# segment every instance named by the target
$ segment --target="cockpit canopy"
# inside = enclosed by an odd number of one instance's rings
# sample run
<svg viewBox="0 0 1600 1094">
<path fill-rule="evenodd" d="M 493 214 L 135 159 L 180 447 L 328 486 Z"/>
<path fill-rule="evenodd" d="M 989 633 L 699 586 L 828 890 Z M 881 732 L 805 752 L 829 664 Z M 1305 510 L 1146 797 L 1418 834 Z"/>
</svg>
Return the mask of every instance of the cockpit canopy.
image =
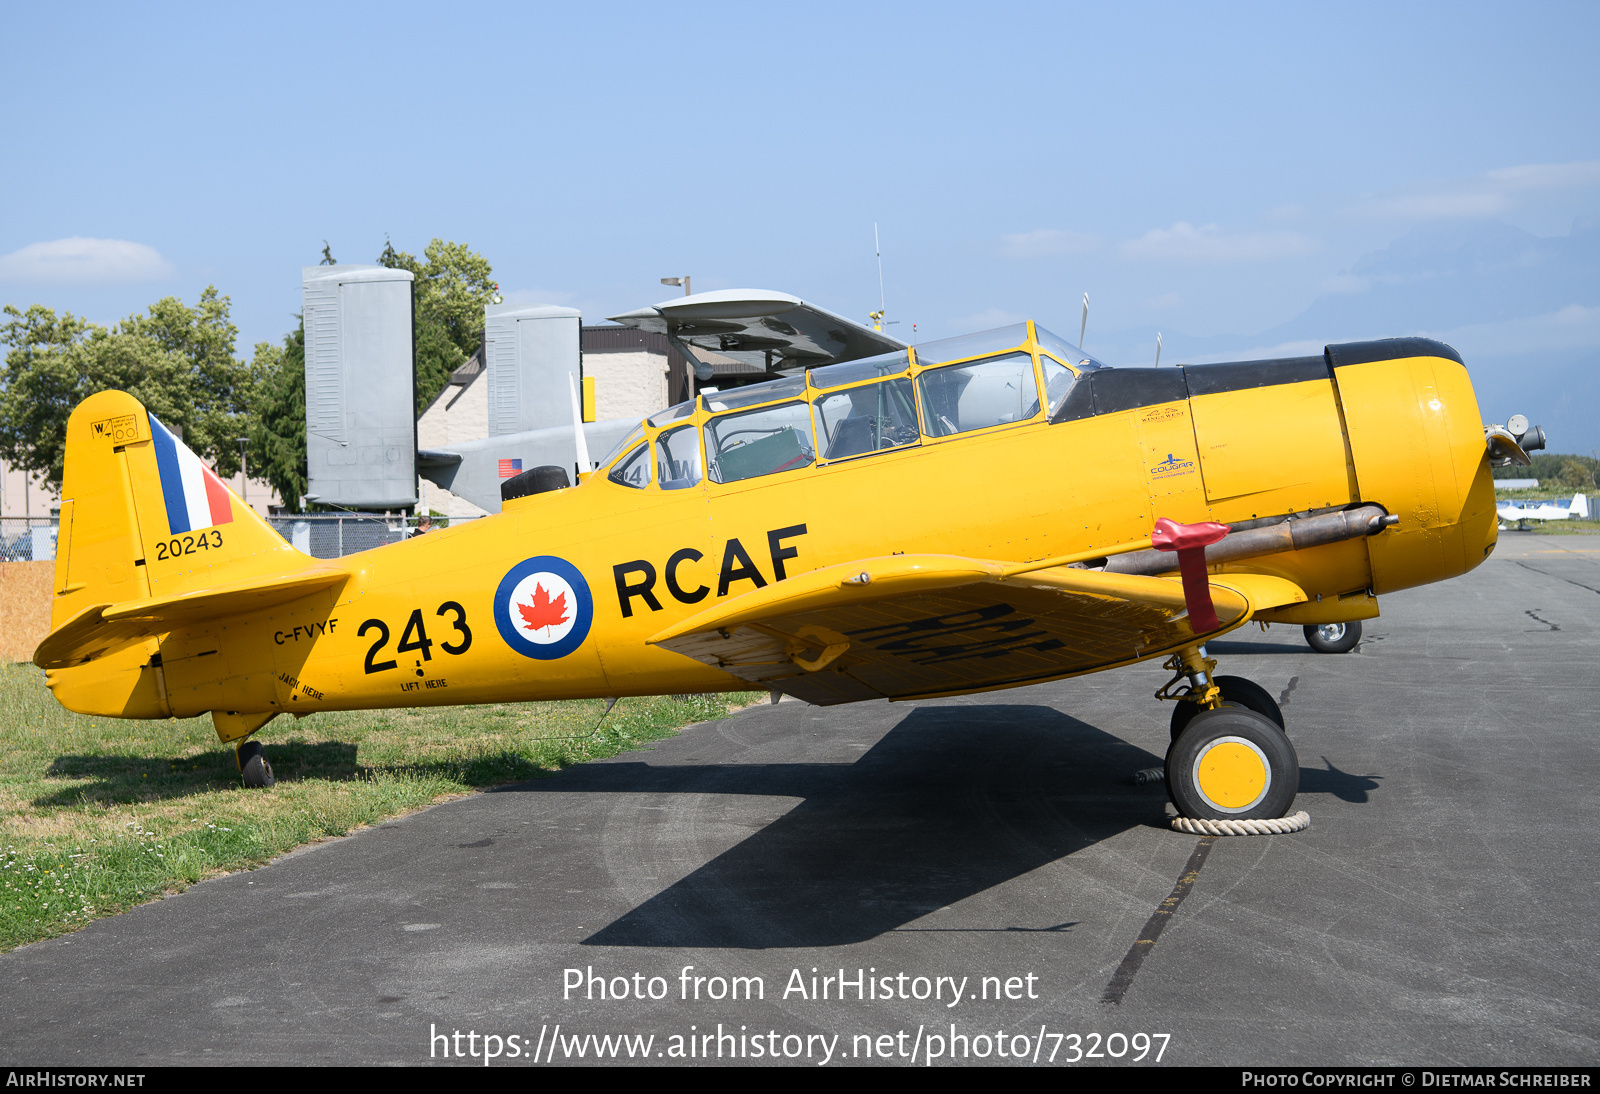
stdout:
<svg viewBox="0 0 1600 1094">
<path fill-rule="evenodd" d="M 696 399 L 662 410 L 640 425 L 602 462 L 608 481 L 630 488 L 684 489 L 702 482 L 730 483 L 902 449 L 958 435 L 1001 429 L 1051 418 L 1082 374 L 1106 366 L 1034 323 L 1020 323 L 839 364 L 816 367 L 804 373 L 726 391 L 704 392 Z"/>
</svg>

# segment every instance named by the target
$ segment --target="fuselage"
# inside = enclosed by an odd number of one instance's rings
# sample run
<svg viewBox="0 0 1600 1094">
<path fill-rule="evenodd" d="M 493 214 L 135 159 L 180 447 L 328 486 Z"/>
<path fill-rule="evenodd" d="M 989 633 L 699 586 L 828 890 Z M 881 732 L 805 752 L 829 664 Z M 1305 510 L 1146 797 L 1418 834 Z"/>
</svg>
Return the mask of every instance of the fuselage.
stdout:
<svg viewBox="0 0 1600 1094">
<path fill-rule="evenodd" d="M 70 708 L 136 717 L 187 716 L 212 710 L 288 712 L 734 690 L 749 686 L 726 673 L 647 643 L 652 634 L 728 599 L 820 566 L 900 553 L 928 553 L 1020 562 L 1085 551 L 1147 536 L 1155 520 L 1243 522 L 1375 501 L 1401 520 L 1386 534 L 1227 566 L 1286 577 L 1304 588 L 1327 621 L 1375 614 L 1374 595 L 1464 573 L 1493 549 L 1496 521 L 1479 411 L 1465 369 L 1447 348 L 1430 343 L 1277 362 L 1156 369 L 1098 369 L 1030 324 L 1010 344 L 975 350 L 977 361 L 1023 354 L 1036 391 L 1011 392 L 985 372 L 997 395 L 974 410 L 976 427 L 936 416 L 951 362 L 913 353 L 897 372 L 891 360 L 871 379 L 827 389 L 805 380 L 727 393 L 727 410 L 714 394 L 652 420 L 605 465 L 576 487 L 512 501 L 501 514 L 325 564 L 348 571 L 342 584 L 277 607 L 176 629 L 159 640 L 162 687 L 130 690 L 117 710 L 74 683 L 75 667 L 51 672 L 52 688 Z M 774 421 L 808 422 L 810 437 L 779 438 L 810 449 L 762 469 L 753 440 L 730 440 L 737 415 L 771 451 Z M 871 419 L 872 447 L 839 456 L 845 418 Z M 895 434 L 884 382 L 901 382 L 901 432 Z M 831 397 L 848 410 L 831 423 L 816 405 Z M 881 412 L 857 414 L 870 388 Z"/>
</svg>

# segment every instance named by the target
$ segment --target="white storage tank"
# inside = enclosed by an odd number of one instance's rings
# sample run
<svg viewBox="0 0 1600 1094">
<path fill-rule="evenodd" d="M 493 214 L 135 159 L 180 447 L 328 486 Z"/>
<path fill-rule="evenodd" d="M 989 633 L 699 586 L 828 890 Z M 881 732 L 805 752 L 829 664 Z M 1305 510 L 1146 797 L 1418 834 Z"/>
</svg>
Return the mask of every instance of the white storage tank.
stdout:
<svg viewBox="0 0 1600 1094">
<path fill-rule="evenodd" d="M 486 372 L 489 422 L 488 435 L 495 436 L 561 426 L 571 429 L 572 419 L 569 373 L 573 382 L 581 380 L 580 311 L 560 306 L 523 307 L 504 305 L 485 308 Z"/>
<path fill-rule="evenodd" d="M 411 507 L 417 502 L 413 312 L 413 275 L 407 271 L 372 265 L 305 266 L 302 271 L 307 431 L 307 498 L 322 504 L 357 509 L 380 510 Z"/>
</svg>

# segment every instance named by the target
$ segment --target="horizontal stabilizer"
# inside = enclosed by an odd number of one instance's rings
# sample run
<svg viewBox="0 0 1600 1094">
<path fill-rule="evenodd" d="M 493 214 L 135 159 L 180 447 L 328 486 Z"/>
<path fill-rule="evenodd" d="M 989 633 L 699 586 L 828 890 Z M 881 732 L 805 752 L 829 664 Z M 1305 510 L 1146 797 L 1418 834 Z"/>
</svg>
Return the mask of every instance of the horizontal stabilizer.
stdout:
<svg viewBox="0 0 1600 1094">
<path fill-rule="evenodd" d="M 64 668 L 107 654 L 137 641 L 166 632 L 180 625 L 218 617 L 233 616 L 286 603 L 341 583 L 351 576 L 347 570 L 319 568 L 287 574 L 269 575 L 164 597 L 92 605 L 82 610 L 51 632 L 36 650 L 33 660 L 38 667 L 46 669 Z"/>
</svg>

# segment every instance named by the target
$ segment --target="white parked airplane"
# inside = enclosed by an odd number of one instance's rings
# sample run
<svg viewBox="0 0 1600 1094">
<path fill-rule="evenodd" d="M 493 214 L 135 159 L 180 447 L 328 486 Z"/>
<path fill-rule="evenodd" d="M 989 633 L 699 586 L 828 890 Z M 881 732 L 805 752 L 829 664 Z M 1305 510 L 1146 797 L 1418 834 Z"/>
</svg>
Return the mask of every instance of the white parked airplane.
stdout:
<svg viewBox="0 0 1600 1094">
<path fill-rule="evenodd" d="M 1523 524 L 1528 521 L 1568 520 L 1573 518 L 1587 519 L 1589 515 L 1586 497 L 1581 492 L 1574 495 L 1569 505 L 1564 507 L 1552 502 L 1545 502 L 1535 506 L 1520 506 L 1513 502 L 1503 501 L 1497 505 L 1497 513 L 1506 526 Z"/>
</svg>

